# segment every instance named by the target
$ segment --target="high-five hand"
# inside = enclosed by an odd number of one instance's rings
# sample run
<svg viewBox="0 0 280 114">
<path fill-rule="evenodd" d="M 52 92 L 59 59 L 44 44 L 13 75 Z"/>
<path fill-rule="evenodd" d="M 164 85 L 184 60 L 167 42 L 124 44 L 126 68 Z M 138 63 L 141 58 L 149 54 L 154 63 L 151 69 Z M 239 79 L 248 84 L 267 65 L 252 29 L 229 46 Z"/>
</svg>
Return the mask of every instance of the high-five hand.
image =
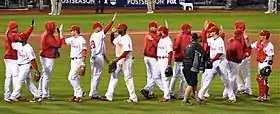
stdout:
<svg viewBox="0 0 280 114">
<path fill-rule="evenodd" d="M 223 27 L 221 24 L 220 27 L 221 32 L 224 32 Z"/>
<path fill-rule="evenodd" d="M 115 21 L 115 19 L 117 15 L 117 13 L 115 13 L 112 19 L 112 21 Z"/>
</svg>

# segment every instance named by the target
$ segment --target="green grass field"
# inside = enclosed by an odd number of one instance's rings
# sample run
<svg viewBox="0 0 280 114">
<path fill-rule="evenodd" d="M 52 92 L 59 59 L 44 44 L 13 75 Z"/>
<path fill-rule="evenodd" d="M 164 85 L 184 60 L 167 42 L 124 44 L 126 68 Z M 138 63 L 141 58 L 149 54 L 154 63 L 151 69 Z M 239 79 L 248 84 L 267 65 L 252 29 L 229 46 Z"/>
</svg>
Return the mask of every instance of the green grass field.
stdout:
<svg viewBox="0 0 280 114">
<path fill-rule="evenodd" d="M 109 114 L 127 114 L 134 113 L 138 114 L 142 113 L 165 114 L 231 114 L 235 113 L 248 114 L 280 114 L 280 93 L 279 95 L 280 82 L 279 71 L 274 70 L 274 71 L 270 77 L 270 87 L 271 101 L 265 102 L 259 102 L 255 100 L 255 97 L 243 95 L 238 95 L 238 102 L 233 104 L 224 103 L 222 97 L 223 85 L 218 77 L 216 77 L 211 86 L 211 93 L 215 95 L 215 99 L 206 101 L 207 105 L 199 106 L 181 106 L 179 100 L 174 100 L 168 103 L 163 103 L 156 101 L 146 101 L 139 91 L 146 83 L 146 76 L 144 63 L 141 57 L 136 57 L 133 67 L 133 74 L 135 86 L 139 100 L 139 103 L 129 104 L 122 101 L 128 98 L 128 93 L 122 76 L 121 78 L 120 76 L 118 84 L 115 90 L 114 102 L 108 102 L 97 100 L 89 100 L 87 96 L 82 103 L 72 103 L 68 102 L 68 98 L 72 96 L 73 90 L 67 79 L 70 61 L 68 56 L 69 52 L 68 48 L 64 48 L 60 50 L 62 57 L 56 60 L 52 79 L 51 80 L 51 95 L 56 98 L 56 101 L 46 101 L 39 103 L 20 102 L 13 104 L 9 104 L 2 101 L 3 97 L 4 80 L 5 74 L 5 69 L 3 61 L 0 62 L 0 94 L 1 92 L 0 101 L 0 114 L 32 114 L 30 113 L 41 114 L 96 114 L 100 113 Z M 263 28 L 267 28 L 276 33 L 280 33 L 280 15 L 248 14 L 221 14 L 217 13 L 213 14 L 179 13 L 171 13 L 169 14 L 156 14 L 152 15 L 140 14 L 121 14 L 117 16 L 116 23 L 121 22 L 126 22 L 131 30 L 146 30 L 148 21 L 155 20 L 163 24 L 164 24 L 164 18 L 168 20 L 171 29 L 179 29 L 182 23 L 189 23 L 193 26 L 193 30 L 200 30 L 203 26 L 204 20 L 211 20 L 223 25 L 226 30 L 233 30 L 233 22 L 236 20 L 242 20 L 246 22 L 248 31 L 255 32 Z M 43 23 L 46 21 L 52 20 L 58 23 L 64 23 L 65 30 L 72 24 L 80 25 L 83 31 L 91 32 L 91 21 L 99 21 L 106 23 L 110 20 L 113 15 L 109 15 L 75 15 L 49 16 L 37 15 L 3 16 L 0 17 L 0 30 L 4 32 L 9 21 L 12 20 L 19 22 L 20 30 L 29 25 L 32 19 L 36 20 L 36 25 L 35 32 L 44 31 Z M 105 65 L 99 88 L 99 94 L 103 95 L 106 91 L 109 81 L 109 75 L 107 72 L 107 66 Z M 87 60 L 87 67 L 86 76 L 82 78 L 81 83 L 84 91 L 88 93 L 90 84 L 90 70 L 89 60 Z M 252 69 L 251 73 L 253 94 L 257 96 L 257 85 L 255 78 L 256 70 Z M 32 97 L 25 84 L 21 95 L 28 98 L 32 98 Z M 155 92 L 158 96 L 162 96 L 162 92 L 156 87 Z M 4 47 L 0 47 L 0 52 L 4 54 Z M 108 58 L 112 59 L 114 57 L 111 53 Z M 178 87 L 176 87 L 176 96 L 178 92 Z M 34 47 L 37 53 L 38 47 Z M 4 56 L 0 56 L 2 61 Z"/>
</svg>

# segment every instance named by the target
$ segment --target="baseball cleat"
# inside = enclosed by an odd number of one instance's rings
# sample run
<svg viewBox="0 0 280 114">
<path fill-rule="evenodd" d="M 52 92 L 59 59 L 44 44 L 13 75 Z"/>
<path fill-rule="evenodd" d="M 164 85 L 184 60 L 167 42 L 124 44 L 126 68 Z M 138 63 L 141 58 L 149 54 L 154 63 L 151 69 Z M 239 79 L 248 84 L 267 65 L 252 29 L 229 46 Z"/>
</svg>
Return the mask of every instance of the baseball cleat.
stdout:
<svg viewBox="0 0 280 114">
<path fill-rule="evenodd" d="M 8 103 L 13 103 L 15 102 L 11 99 L 4 98 L 4 101 Z"/>
<path fill-rule="evenodd" d="M 76 99 L 74 99 L 74 102 L 82 102 L 82 98 L 80 97 L 76 97 Z"/>
<path fill-rule="evenodd" d="M 206 99 L 213 99 L 215 98 L 211 95 L 207 97 L 203 97 Z"/>
<path fill-rule="evenodd" d="M 99 96 L 99 100 L 100 99 L 104 101 L 109 101 L 105 95 L 103 96 Z"/>
<path fill-rule="evenodd" d="M 97 96 L 95 97 L 89 96 L 90 99 L 99 99 L 99 97 Z"/>
<path fill-rule="evenodd" d="M 150 99 L 149 96 L 149 91 L 145 90 L 146 89 L 141 89 L 140 92 L 146 99 Z"/>
<path fill-rule="evenodd" d="M 158 100 L 160 101 L 158 102 L 168 102 L 172 100 L 169 99 L 162 98 Z"/>
<path fill-rule="evenodd" d="M 35 98 L 37 97 L 34 98 L 28 102 L 36 103 L 34 102 L 41 102 L 43 100 L 40 98 Z"/>
<path fill-rule="evenodd" d="M 71 102 L 75 102 L 76 97 L 74 96 L 68 100 Z"/>
<path fill-rule="evenodd" d="M 26 99 L 20 96 L 15 99 L 12 100 L 14 101 L 26 101 Z"/>
<path fill-rule="evenodd" d="M 198 98 L 197 103 L 198 105 L 202 105 L 205 104 L 204 100 Z"/>
<path fill-rule="evenodd" d="M 148 11 L 147 14 L 151 14 L 155 12 L 152 11 Z"/>
<path fill-rule="evenodd" d="M 172 95 L 172 96 L 169 97 L 172 99 L 178 99 L 176 97 Z"/>
<path fill-rule="evenodd" d="M 149 97 L 149 99 L 156 98 L 156 95 L 153 93 L 147 97 Z"/>
<path fill-rule="evenodd" d="M 179 100 L 183 100 L 185 98 L 180 98 L 182 97 L 178 98 Z"/>
<path fill-rule="evenodd" d="M 227 99 L 225 102 L 231 103 L 235 103 L 237 101 L 235 100 L 231 100 Z"/>
<path fill-rule="evenodd" d="M 124 100 L 124 102 L 131 103 L 135 103 L 139 101 L 133 101 L 135 100 L 127 99 L 129 100 Z"/>
</svg>

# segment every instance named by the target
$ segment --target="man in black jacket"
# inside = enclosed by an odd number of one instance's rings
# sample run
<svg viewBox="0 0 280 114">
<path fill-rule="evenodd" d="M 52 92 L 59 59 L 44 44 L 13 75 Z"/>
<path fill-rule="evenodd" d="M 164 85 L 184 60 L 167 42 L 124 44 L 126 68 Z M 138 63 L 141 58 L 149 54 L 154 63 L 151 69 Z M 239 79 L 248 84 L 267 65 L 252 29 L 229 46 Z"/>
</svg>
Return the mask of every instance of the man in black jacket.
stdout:
<svg viewBox="0 0 280 114">
<path fill-rule="evenodd" d="M 186 80 L 188 84 L 187 88 L 185 90 L 185 95 L 183 100 L 182 101 L 182 105 L 188 104 L 189 105 L 193 104 L 191 103 L 190 103 L 188 98 L 191 92 L 196 96 L 195 91 L 197 91 L 197 85 L 198 81 L 197 77 L 199 72 L 204 72 L 205 68 L 204 66 L 206 57 L 204 56 L 206 56 L 205 52 L 203 48 L 200 44 L 201 40 L 199 35 L 197 33 L 193 33 L 192 36 L 192 41 L 185 49 L 185 57 L 183 63 L 183 72 Z M 199 101 L 201 100 L 196 100 Z"/>
<path fill-rule="evenodd" d="M 104 4 L 105 0 L 95 0 L 95 8 L 96 6 L 95 10 L 95 14 L 101 13 L 102 14 L 103 14 L 104 8 Z M 99 11 L 100 9 L 100 13 Z"/>
</svg>

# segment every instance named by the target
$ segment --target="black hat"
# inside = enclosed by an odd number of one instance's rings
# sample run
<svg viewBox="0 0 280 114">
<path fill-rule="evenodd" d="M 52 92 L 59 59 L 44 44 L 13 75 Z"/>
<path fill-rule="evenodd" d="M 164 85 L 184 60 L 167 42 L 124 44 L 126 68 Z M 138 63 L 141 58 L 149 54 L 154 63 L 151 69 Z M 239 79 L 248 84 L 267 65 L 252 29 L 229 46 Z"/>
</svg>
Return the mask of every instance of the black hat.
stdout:
<svg viewBox="0 0 280 114">
<path fill-rule="evenodd" d="M 192 35 L 192 39 L 193 41 L 199 39 L 200 37 L 197 33 L 193 33 Z"/>
</svg>

